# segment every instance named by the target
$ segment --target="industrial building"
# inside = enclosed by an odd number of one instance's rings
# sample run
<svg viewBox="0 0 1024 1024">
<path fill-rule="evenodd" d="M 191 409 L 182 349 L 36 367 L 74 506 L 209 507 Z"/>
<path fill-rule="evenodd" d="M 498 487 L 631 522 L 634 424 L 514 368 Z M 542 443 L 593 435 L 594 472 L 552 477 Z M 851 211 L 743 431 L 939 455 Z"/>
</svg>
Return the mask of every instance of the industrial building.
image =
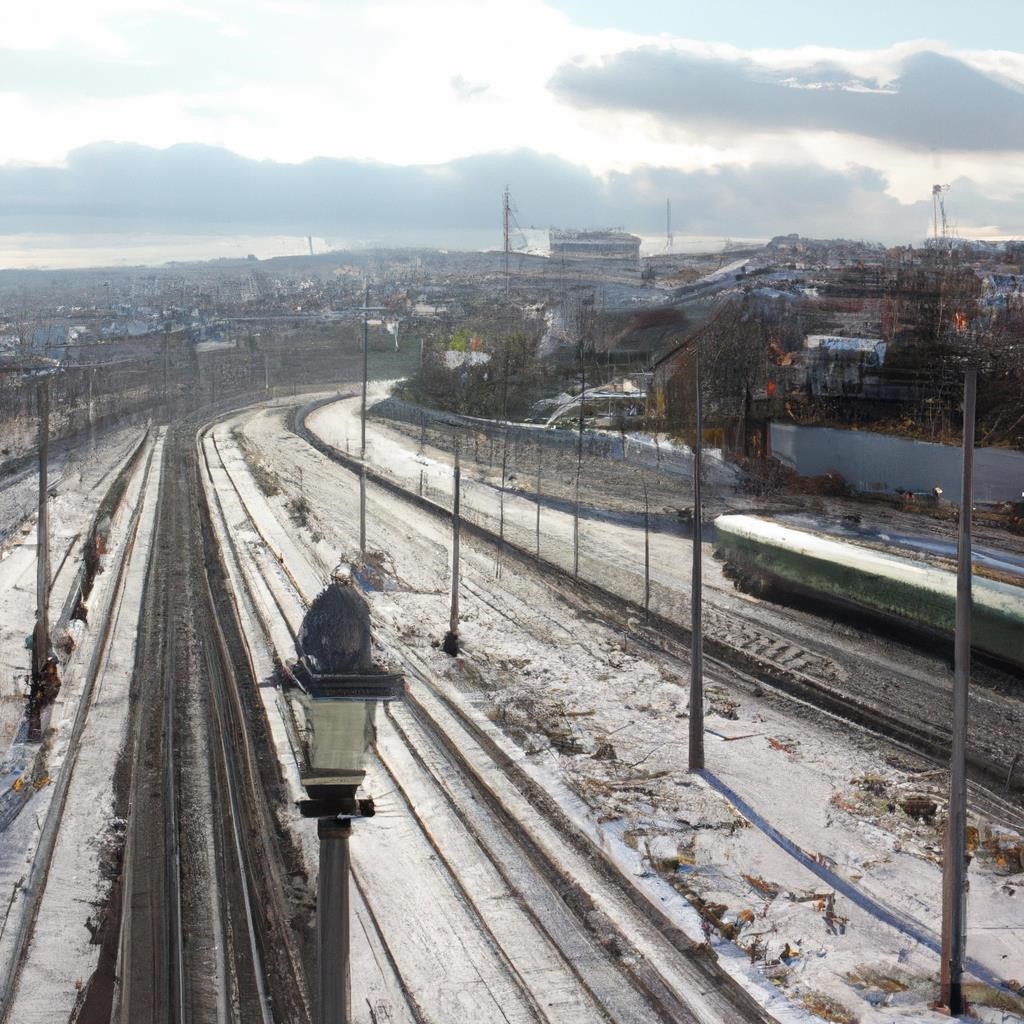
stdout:
<svg viewBox="0 0 1024 1024">
<path fill-rule="evenodd" d="M 551 229 L 549 236 L 550 256 L 555 259 L 613 264 L 634 269 L 639 268 L 639 251 L 641 239 L 637 236 L 619 230 L 587 231 Z"/>
</svg>

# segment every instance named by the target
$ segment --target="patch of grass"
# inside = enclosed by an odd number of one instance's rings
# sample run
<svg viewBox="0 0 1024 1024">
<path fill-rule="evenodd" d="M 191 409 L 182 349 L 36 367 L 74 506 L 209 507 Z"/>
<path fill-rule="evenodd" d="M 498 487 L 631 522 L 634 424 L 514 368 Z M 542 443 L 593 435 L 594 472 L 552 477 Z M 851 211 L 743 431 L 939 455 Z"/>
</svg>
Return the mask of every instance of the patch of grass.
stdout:
<svg viewBox="0 0 1024 1024">
<path fill-rule="evenodd" d="M 309 502 L 305 495 L 300 495 L 289 500 L 287 506 L 290 518 L 297 526 L 304 527 L 308 527 L 310 515 L 312 510 Z"/>
<path fill-rule="evenodd" d="M 232 437 L 238 446 L 253 478 L 262 493 L 267 497 L 272 497 L 280 493 L 281 489 L 278 476 L 260 459 L 249 441 L 238 427 L 232 429 Z"/>
<path fill-rule="evenodd" d="M 858 1024 L 859 1018 L 836 1000 L 822 992 L 810 991 L 803 995 L 801 1001 L 805 1008 L 823 1020 L 839 1024 Z"/>
</svg>

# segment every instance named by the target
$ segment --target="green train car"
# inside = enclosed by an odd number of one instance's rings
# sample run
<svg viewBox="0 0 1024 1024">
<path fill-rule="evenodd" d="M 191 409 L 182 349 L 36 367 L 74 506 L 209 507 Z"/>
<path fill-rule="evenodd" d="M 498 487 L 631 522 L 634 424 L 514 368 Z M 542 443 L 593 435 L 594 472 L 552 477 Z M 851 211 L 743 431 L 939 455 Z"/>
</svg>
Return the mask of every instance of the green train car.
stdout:
<svg viewBox="0 0 1024 1024">
<path fill-rule="evenodd" d="M 744 515 L 726 515 L 716 518 L 717 554 L 726 561 L 741 588 L 756 593 L 775 588 L 822 600 L 837 606 L 850 606 L 951 639 L 955 624 L 956 575 L 922 562 L 796 529 L 764 518 Z M 973 579 L 972 644 L 975 649 L 1024 670 L 1024 588 L 977 576 Z"/>
</svg>

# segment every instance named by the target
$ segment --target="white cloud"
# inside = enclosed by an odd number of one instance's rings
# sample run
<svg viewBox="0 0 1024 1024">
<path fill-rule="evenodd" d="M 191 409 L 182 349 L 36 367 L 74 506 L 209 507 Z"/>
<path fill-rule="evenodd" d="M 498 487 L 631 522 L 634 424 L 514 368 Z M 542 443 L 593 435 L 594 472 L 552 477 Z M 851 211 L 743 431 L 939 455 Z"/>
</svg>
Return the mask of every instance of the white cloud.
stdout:
<svg viewBox="0 0 1024 1024">
<path fill-rule="evenodd" d="M 89 97 L 69 73 L 64 96 L 0 92 L 0 161 L 60 162 L 70 150 L 100 139 L 137 142 L 159 147 L 185 141 L 222 145 L 246 156 L 294 163 L 317 156 L 349 157 L 406 165 L 439 164 L 472 154 L 526 148 L 559 155 L 602 176 L 651 164 L 687 171 L 723 166 L 746 168 L 768 161 L 843 170 L 865 164 L 884 171 L 891 195 L 907 203 L 926 195 L 932 183 L 968 176 L 993 195 L 1010 197 L 1024 187 L 1023 156 L 911 153 L 891 141 L 869 140 L 827 131 L 712 132 L 659 120 L 642 112 L 581 111 L 553 96 L 547 83 L 571 59 L 592 67 L 602 57 L 650 44 L 689 55 L 779 70 L 831 65 L 883 84 L 893 81 L 907 57 L 925 50 L 952 55 L 987 73 L 1024 83 L 1024 54 L 1013 51 L 957 51 L 922 39 L 874 50 L 846 50 L 829 47 L 745 50 L 726 44 L 581 27 L 541 0 L 450 0 L 446 3 L 414 0 L 216 0 L 204 3 L 155 0 L 55 0 L 44 6 L 6 4 L 0 46 L 180 69 L 177 84 L 129 97 Z"/>
</svg>

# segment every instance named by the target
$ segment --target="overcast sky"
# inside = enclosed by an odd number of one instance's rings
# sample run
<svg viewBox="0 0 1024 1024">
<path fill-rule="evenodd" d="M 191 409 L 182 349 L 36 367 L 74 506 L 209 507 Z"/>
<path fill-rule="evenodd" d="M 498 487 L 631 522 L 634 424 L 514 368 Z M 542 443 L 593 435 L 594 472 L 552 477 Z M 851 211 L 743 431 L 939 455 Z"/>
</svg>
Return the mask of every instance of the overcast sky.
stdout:
<svg viewBox="0 0 1024 1024">
<path fill-rule="evenodd" d="M 924 236 L 930 221 L 932 184 L 949 184 L 949 216 L 961 234 L 1024 235 L 1024 51 L 1024 7 L 1024 2 L 866 0 L 841 5 L 813 0 L 656 0 L 631 4 L 601 0 L 194 0 L 53 0 L 46 4 L 5 4 L 0 48 L 0 232 L 245 228 L 362 236 L 373 230 L 479 228 L 500 224 L 500 190 L 509 184 L 523 225 L 620 226 L 651 234 L 663 228 L 665 198 L 672 198 L 676 234 L 767 235 L 785 231 L 903 241 Z"/>
</svg>

